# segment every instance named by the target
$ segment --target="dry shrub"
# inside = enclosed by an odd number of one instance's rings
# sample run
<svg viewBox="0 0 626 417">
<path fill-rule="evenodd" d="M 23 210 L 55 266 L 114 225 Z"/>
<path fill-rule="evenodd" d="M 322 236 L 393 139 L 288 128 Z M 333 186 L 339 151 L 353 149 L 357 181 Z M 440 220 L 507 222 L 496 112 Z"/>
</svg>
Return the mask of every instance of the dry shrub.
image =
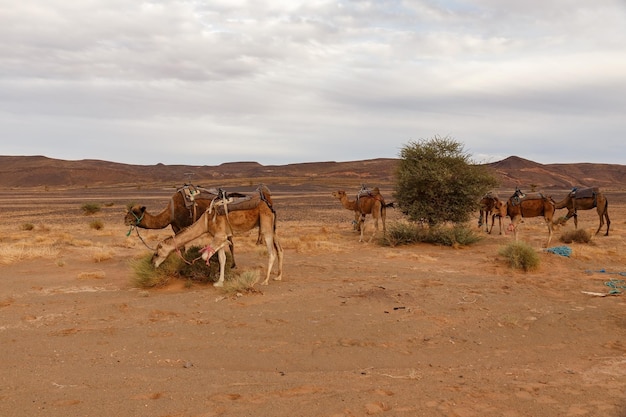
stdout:
<svg viewBox="0 0 626 417">
<path fill-rule="evenodd" d="M 25 231 L 29 231 L 33 230 L 35 226 L 31 223 L 23 223 L 20 228 Z"/>
<path fill-rule="evenodd" d="M 84 215 L 91 215 L 96 213 L 100 211 L 101 209 L 100 205 L 96 203 L 86 203 L 81 206 L 81 210 L 83 211 Z"/>
<path fill-rule="evenodd" d="M 84 280 L 91 279 L 103 279 L 106 277 L 106 273 L 103 271 L 93 271 L 89 272 L 82 272 L 78 274 L 78 279 Z"/>
<path fill-rule="evenodd" d="M 40 258 L 54 258 L 58 256 L 60 250 L 55 246 L 51 245 L 47 246 L 41 245 L 34 245 L 22 243 L 20 244 L 0 244 L 0 263 L 6 265 L 26 260 Z"/>
<path fill-rule="evenodd" d="M 97 230 L 101 230 L 104 228 L 104 224 L 102 220 L 93 220 L 89 223 L 89 227 L 92 229 Z"/>
<path fill-rule="evenodd" d="M 530 271 L 538 268 L 540 264 L 540 260 L 539 256 L 531 246 L 523 242 L 513 242 L 501 249 L 500 248 L 499 254 L 505 258 L 511 268 L 524 270 L 525 271 Z"/>
<path fill-rule="evenodd" d="M 260 276 L 260 272 L 257 270 L 248 270 L 250 271 L 245 271 L 240 274 L 236 275 L 224 283 L 224 287 L 222 287 L 222 292 L 227 295 L 236 295 L 246 293 L 256 292 L 253 286 L 255 282 L 259 281 Z"/>
<path fill-rule="evenodd" d="M 183 255 L 185 259 L 183 259 L 175 253 L 169 256 L 158 269 L 151 264 L 152 253 L 147 254 L 141 258 L 131 261 L 131 266 L 134 272 L 133 284 L 140 288 L 149 288 L 162 286 L 168 283 L 171 278 L 184 278 L 191 281 L 205 283 L 218 281 L 219 275 L 219 261 L 216 253 L 210 258 L 209 266 L 200 257 L 200 248 L 195 246 L 188 249 Z M 227 257 L 226 259 L 225 280 L 228 280 L 234 275 L 230 267 L 232 261 L 232 257 L 230 253 L 226 252 Z"/>
<path fill-rule="evenodd" d="M 591 234 L 587 230 L 581 229 L 576 229 L 574 230 L 567 231 L 561 235 L 560 240 L 565 243 L 570 243 L 574 242 L 579 243 L 589 243 L 591 240 Z"/>
<path fill-rule="evenodd" d="M 92 254 L 92 260 L 97 263 L 105 261 L 113 258 L 114 254 L 114 251 L 110 249 L 104 248 L 96 248 Z"/>
</svg>

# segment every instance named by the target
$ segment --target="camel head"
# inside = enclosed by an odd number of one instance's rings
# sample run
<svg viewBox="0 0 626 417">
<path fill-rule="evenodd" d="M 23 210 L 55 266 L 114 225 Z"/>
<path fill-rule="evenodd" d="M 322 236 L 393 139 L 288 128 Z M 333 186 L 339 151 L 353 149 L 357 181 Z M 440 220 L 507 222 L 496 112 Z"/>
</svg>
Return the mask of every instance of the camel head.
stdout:
<svg viewBox="0 0 626 417">
<path fill-rule="evenodd" d="M 145 215 L 146 207 L 144 206 L 134 205 L 136 206 L 131 207 L 126 214 L 124 219 L 125 225 L 130 226 L 135 226 L 139 224 Z"/>
<path fill-rule="evenodd" d="M 507 215 L 507 202 L 503 201 L 496 197 L 494 197 L 493 204 L 493 210 L 492 208 L 493 213 L 497 215 L 501 218 L 505 218 Z"/>
<path fill-rule="evenodd" d="M 166 260 L 169 255 L 176 247 L 172 244 L 172 239 L 171 237 L 164 240 L 158 244 L 152 256 L 151 261 L 152 265 L 157 268 Z"/>
<path fill-rule="evenodd" d="M 346 192 L 343 190 L 339 190 L 337 191 L 333 191 L 332 193 L 333 197 L 338 198 L 336 199 L 341 199 L 346 197 Z"/>
</svg>

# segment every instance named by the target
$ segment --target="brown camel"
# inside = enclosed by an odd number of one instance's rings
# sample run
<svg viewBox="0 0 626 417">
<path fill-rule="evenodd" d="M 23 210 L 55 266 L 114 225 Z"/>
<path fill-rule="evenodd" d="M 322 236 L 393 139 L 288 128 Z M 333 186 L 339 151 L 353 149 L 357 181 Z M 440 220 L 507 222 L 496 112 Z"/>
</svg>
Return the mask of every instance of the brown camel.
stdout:
<svg viewBox="0 0 626 417">
<path fill-rule="evenodd" d="M 208 262 L 211 256 L 217 252 L 220 266 L 219 280 L 213 285 L 220 287 L 224 284 L 225 248 L 229 243 L 227 238 L 238 232 L 246 232 L 258 227 L 260 233 L 265 239 L 269 259 L 266 278 L 261 284 L 267 286 L 274 262 L 278 257 L 278 275 L 274 280 L 282 280 L 283 250 L 276 237 L 276 214 L 270 203 L 263 198 L 261 194 L 245 201 L 230 203 L 226 206 L 218 205 L 212 206 L 203 213 L 197 221 L 176 235 L 168 238 L 159 243 L 152 258 L 152 264 L 158 268 L 172 252 L 188 243 L 204 235 L 208 235 L 213 238 L 210 244 L 204 248 L 202 257 Z"/>
<path fill-rule="evenodd" d="M 568 212 L 565 217 L 560 218 L 557 223 L 562 225 L 566 223 L 569 218 L 573 217 L 576 229 L 578 224 L 577 215 L 577 210 L 588 210 L 596 208 L 599 218 L 599 226 L 595 234 L 599 233 L 606 219 L 607 230 L 604 236 L 609 236 L 610 222 L 608 211 L 608 201 L 598 187 L 582 189 L 575 188 L 561 201 L 555 204 L 557 209 L 567 208 Z"/>
<path fill-rule="evenodd" d="M 480 213 L 478 223 L 479 228 L 485 223 L 485 231 L 491 234 L 495 221 L 495 217 L 498 217 L 499 223 L 500 234 L 503 235 L 502 224 L 502 217 L 500 216 L 500 212 L 506 209 L 506 202 L 500 200 L 498 196 L 492 192 L 488 192 L 480 201 Z M 489 227 L 489 218 L 491 215 L 491 227 Z"/>
<path fill-rule="evenodd" d="M 167 206 L 157 214 L 153 215 L 147 211 L 145 206 L 137 205 L 131 206 L 125 216 L 125 224 L 131 227 L 131 232 L 133 227 L 148 229 L 163 229 L 170 225 L 175 234 L 194 223 L 210 206 L 216 199 L 221 198 L 220 194 L 220 190 L 209 190 L 189 184 L 185 184 L 184 186 L 178 189 L 170 199 Z M 265 185 L 261 184 L 256 191 L 263 194 L 264 198 L 272 205 L 271 192 Z M 231 247 L 232 261 L 231 267 L 235 269 L 234 246 L 231 238 L 229 238 Z M 232 193 L 225 196 L 243 197 L 244 195 L 240 193 Z M 257 240 L 257 244 L 262 243 L 260 234 Z"/>
<path fill-rule="evenodd" d="M 555 203 L 550 197 L 546 197 L 540 193 L 536 193 L 532 195 L 526 195 L 516 188 L 515 193 L 509 198 L 505 207 L 498 213 L 502 217 L 508 215 L 511 219 L 511 225 L 508 227 L 514 231 L 515 238 L 516 242 L 518 238 L 517 229 L 519 224 L 523 218 L 543 216 L 548 228 L 549 235 L 547 240 L 546 247 L 550 244 L 553 233 L 553 219 L 555 211 Z"/>
<path fill-rule="evenodd" d="M 360 237 L 359 241 L 363 242 L 364 238 L 364 234 L 366 215 L 371 214 L 375 224 L 375 228 L 369 240 L 370 243 L 376 233 L 379 229 L 378 223 L 381 218 L 384 235 L 386 232 L 386 208 L 393 207 L 393 203 L 385 203 L 384 199 L 378 187 L 373 188 L 371 191 L 363 186 L 357 194 L 356 200 L 350 202 L 344 190 L 340 190 L 333 192 L 333 196 L 341 201 L 343 207 L 354 211 L 355 217 L 356 230 L 360 231 Z"/>
</svg>

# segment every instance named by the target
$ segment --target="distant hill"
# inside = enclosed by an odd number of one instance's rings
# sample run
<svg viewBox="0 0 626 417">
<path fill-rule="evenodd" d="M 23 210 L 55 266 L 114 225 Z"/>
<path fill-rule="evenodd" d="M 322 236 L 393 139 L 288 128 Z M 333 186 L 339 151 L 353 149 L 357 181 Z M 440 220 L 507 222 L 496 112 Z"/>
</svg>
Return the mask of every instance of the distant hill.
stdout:
<svg viewBox="0 0 626 417">
<path fill-rule="evenodd" d="M 393 187 L 398 159 L 385 158 L 368 160 L 343 162 L 319 162 L 264 166 L 255 162 L 235 162 L 212 166 L 170 165 L 132 165 L 96 160 L 67 161 L 40 156 L 0 156 L 0 188 L 30 187 L 69 187 L 124 186 L 128 187 L 159 186 L 178 186 L 188 182 L 204 186 L 249 185 L 265 183 L 274 188 L 327 189 L 329 185 L 354 186 L 364 183 L 373 186 Z M 626 191 L 626 165 L 581 163 L 573 164 L 541 164 L 515 156 L 511 156 L 501 161 L 487 164 L 501 180 L 500 188 L 512 189 L 518 186 L 523 189 L 568 189 L 574 186 L 599 186 L 606 190 Z"/>
</svg>

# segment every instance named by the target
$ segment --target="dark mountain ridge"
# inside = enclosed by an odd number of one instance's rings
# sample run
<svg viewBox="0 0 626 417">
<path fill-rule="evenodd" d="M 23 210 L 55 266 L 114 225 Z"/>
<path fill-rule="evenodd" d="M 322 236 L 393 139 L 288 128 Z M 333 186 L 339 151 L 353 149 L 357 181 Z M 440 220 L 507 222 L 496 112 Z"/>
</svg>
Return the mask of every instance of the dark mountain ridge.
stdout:
<svg viewBox="0 0 626 417">
<path fill-rule="evenodd" d="M 230 184 L 250 185 L 262 182 L 271 185 L 317 189 L 323 189 L 331 184 L 344 184 L 348 186 L 362 183 L 393 187 L 398 159 L 388 158 L 342 162 L 327 161 L 265 166 L 256 162 L 230 162 L 215 166 L 171 165 L 132 165 L 91 159 L 72 161 L 49 158 L 44 156 L 0 156 L 0 187 L 6 188 L 25 187 L 97 187 L 120 186 L 136 187 L 151 186 L 177 186 L 187 182 L 208 186 L 221 186 Z M 613 164 L 580 163 L 564 164 L 541 164 L 512 155 L 504 160 L 488 164 L 501 181 L 500 188 L 509 189 L 516 188 L 545 190 L 556 189 L 561 190 L 575 187 L 599 186 L 606 190 L 626 191 L 626 165 Z"/>
</svg>

